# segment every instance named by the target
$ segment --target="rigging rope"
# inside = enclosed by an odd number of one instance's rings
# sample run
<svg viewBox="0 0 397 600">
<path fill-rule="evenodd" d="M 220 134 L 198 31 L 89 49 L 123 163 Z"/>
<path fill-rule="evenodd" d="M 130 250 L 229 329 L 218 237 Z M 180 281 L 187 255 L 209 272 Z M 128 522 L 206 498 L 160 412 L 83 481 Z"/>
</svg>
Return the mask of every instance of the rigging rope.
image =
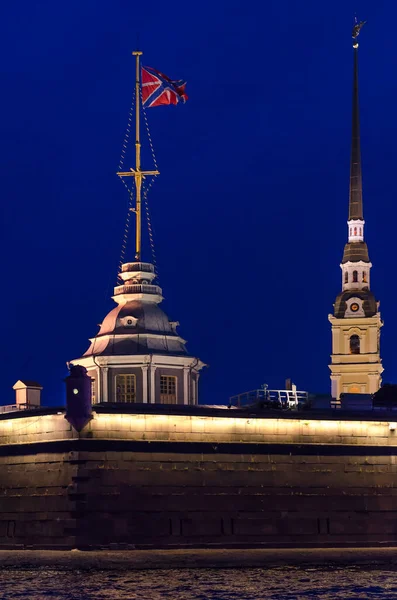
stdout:
<svg viewBox="0 0 397 600">
<path fill-rule="evenodd" d="M 134 187 L 133 178 L 131 178 L 131 187 L 129 187 L 123 177 L 119 177 L 128 194 L 128 206 L 122 243 L 117 278 L 118 281 L 120 278 L 121 267 L 124 263 L 130 234 L 131 222 L 131 214 L 135 211 L 133 202 L 134 196 Z M 149 191 L 152 187 L 155 178 L 151 177 L 149 181 L 145 179 L 143 183 L 143 198 L 145 209 L 145 213 L 148 230 L 149 241 L 151 249 L 152 261 L 158 278 L 158 272 L 157 263 L 154 240 L 154 235 L 149 206 L 148 199 L 148 195 Z M 119 172 L 123 169 L 131 133 L 131 129 L 133 121 L 134 109 L 136 106 L 136 94 L 134 89 L 131 104 L 128 116 L 128 120 L 120 156 L 119 165 Z M 158 170 L 157 162 L 149 127 L 146 111 L 141 101 L 141 103 L 148 140 L 155 169 Z M 142 99 L 142 92 L 140 92 L 141 96 Z"/>
<path fill-rule="evenodd" d="M 134 212 L 133 201 L 133 184 L 130 188 L 121 176 L 120 180 L 127 191 L 128 195 L 128 205 L 123 238 L 117 275 L 117 280 L 120 279 L 121 266 L 125 262 L 125 258 L 129 235 L 131 220 L 131 213 Z M 118 170 L 121 171 L 124 165 L 125 158 L 131 131 L 131 124 L 132 124 L 136 95 L 134 86 L 129 112 L 127 124 L 120 157 Z"/>
<path fill-rule="evenodd" d="M 145 208 L 145 212 L 148 229 L 149 240 L 151 249 L 152 259 L 156 274 L 158 280 L 158 270 L 155 247 L 154 240 L 154 234 L 151 219 L 149 206 L 148 199 L 148 194 L 155 180 L 155 177 L 152 177 L 147 185 L 145 185 L 143 195 Z M 147 117 L 146 110 L 144 106 L 142 95 L 142 89 L 141 92 L 141 99 L 142 111 L 143 115 L 150 147 L 155 170 L 158 170 L 158 166 L 151 137 L 150 130 Z"/>
</svg>

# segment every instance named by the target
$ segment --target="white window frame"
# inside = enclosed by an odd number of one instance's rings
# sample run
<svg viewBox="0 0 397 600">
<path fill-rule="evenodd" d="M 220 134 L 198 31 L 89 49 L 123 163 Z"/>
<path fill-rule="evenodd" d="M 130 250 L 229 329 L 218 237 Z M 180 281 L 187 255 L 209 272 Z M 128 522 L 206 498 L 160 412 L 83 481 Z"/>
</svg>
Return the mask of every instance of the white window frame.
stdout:
<svg viewBox="0 0 397 600">
<path fill-rule="evenodd" d="M 96 394 L 97 390 L 96 378 L 95 377 L 91 377 L 91 401 L 92 405 L 96 404 L 97 402 Z"/>
<path fill-rule="evenodd" d="M 166 375 L 162 374 L 164 375 L 160 375 L 160 383 L 159 381 L 160 388 L 160 402 L 166 404 L 177 404 L 178 400 L 178 380 L 177 376 L 173 375 Z M 163 392 L 161 391 L 162 389 L 161 380 L 163 377 L 166 378 L 173 379 L 175 383 L 175 393 L 171 394 L 167 392 Z M 168 386 L 167 384 L 167 388 L 168 390 Z"/>
<path fill-rule="evenodd" d="M 136 403 L 137 399 L 136 380 L 136 374 L 128 373 L 119 373 L 115 375 L 115 401 L 121 403 L 125 403 L 129 404 L 132 403 Z M 125 384 L 124 382 L 125 392 L 118 394 L 118 378 L 125 378 Z M 132 378 L 133 384 L 133 392 L 127 392 L 127 378 Z M 120 399 L 120 396 L 124 396 L 125 399 L 129 394 L 134 398 L 130 400 L 124 399 Z"/>
</svg>

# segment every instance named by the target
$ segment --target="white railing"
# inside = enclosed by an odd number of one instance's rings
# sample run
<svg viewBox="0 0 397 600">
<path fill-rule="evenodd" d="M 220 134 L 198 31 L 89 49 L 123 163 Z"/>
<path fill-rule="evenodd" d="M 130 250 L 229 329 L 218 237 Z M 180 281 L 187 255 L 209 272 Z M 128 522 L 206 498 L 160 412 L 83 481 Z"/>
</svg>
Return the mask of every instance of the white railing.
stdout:
<svg viewBox="0 0 397 600">
<path fill-rule="evenodd" d="M 159 286 L 155 285 L 147 284 L 124 284 L 114 288 L 114 295 L 124 294 L 128 294 L 143 293 L 160 295 L 162 294 L 162 290 Z"/>
<path fill-rule="evenodd" d="M 153 265 L 149 263 L 138 262 L 135 262 L 131 263 L 124 263 L 122 266 L 122 272 L 143 272 L 154 273 L 154 267 Z"/>
<path fill-rule="evenodd" d="M 308 392 L 304 391 L 288 390 L 270 390 L 264 388 L 254 390 L 230 397 L 230 405 L 240 407 L 242 407 L 261 402 L 278 405 L 282 408 L 297 408 L 301 404 L 307 403 L 308 399 Z"/>
</svg>

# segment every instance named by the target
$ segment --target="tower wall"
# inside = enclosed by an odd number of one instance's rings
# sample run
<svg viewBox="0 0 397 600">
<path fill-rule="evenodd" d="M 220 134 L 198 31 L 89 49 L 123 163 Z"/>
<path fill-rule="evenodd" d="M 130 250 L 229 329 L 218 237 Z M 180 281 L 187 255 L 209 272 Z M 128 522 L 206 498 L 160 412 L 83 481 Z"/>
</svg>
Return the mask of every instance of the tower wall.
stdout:
<svg viewBox="0 0 397 600">
<path fill-rule="evenodd" d="M 381 362 L 379 345 L 382 323 L 379 313 L 371 317 L 352 317 L 338 318 L 328 315 L 332 326 L 332 351 L 330 368 L 331 372 L 331 391 L 333 398 L 338 399 L 342 393 L 350 393 L 371 394 L 376 392 L 381 386 L 383 367 Z M 356 336 L 358 340 L 358 353 L 353 353 L 351 346 L 351 336 Z"/>
<path fill-rule="evenodd" d="M 263 418 L 249 414 L 236 417 L 228 411 L 204 411 L 205 415 L 187 414 L 118 414 L 98 411 L 91 422 L 78 435 L 60 414 L 0 419 L 0 548 L 94 548 L 237 546 L 311 546 L 397 544 L 396 519 L 397 499 L 393 491 L 393 479 L 396 472 L 397 433 L 383 412 L 382 419 L 342 417 L 341 413 L 325 420 L 309 414 L 282 417 L 269 414 Z"/>
<path fill-rule="evenodd" d="M 195 369 L 196 360 L 189 357 L 173 357 L 170 361 L 169 357 L 143 355 L 139 357 L 138 364 L 130 362 L 128 358 L 122 361 L 116 357 L 96 358 L 95 362 L 90 358 L 76 359 L 72 364 L 85 366 L 94 383 L 93 404 L 108 402 L 118 402 L 117 375 L 134 375 L 136 388 L 136 403 L 165 404 L 196 405 L 198 397 L 198 374 Z M 175 395 L 172 399 L 164 397 L 161 387 L 161 376 L 167 376 L 175 378 Z"/>
</svg>

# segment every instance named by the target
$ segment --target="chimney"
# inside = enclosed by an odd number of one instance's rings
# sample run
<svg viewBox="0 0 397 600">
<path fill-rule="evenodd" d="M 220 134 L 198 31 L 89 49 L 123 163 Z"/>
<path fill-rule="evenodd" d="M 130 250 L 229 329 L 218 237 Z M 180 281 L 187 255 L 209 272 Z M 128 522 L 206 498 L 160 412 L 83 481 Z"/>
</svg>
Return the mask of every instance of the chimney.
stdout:
<svg viewBox="0 0 397 600">
<path fill-rule="evenodd" d="M 42 386 L 38 383 L 33 381 L 23 380 L 18 380 L 13 387 L 16 393 L 16 400 L 15 402 L 19 409 L 34 407 L 39 407 L 41 403 L 41 394 Z"/>
</svg>

